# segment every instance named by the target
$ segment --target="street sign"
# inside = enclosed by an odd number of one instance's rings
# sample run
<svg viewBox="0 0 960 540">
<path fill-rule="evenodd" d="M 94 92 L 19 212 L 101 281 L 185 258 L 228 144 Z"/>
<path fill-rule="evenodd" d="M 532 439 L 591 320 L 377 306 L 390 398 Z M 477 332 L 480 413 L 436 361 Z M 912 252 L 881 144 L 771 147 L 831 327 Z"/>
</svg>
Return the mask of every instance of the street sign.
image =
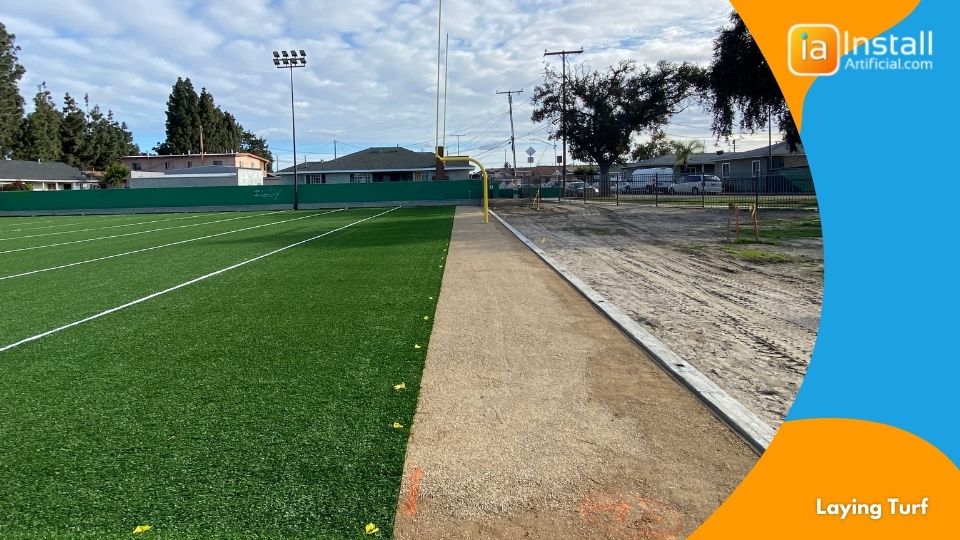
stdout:
<svg viewBox="0 0 960 540">
<path fill-rule="evenodd" d="M 532 147 L 529 147 L 526 151 L 527 155 L 529 156 L 533 156 L 536 154 L 536 150 Z"/>
<path fill-rule="evenodd" d="M 534 163 L 534 158 L 535 157 L 531 156 L 527 158 L 527 163 Z"/>
</svg>

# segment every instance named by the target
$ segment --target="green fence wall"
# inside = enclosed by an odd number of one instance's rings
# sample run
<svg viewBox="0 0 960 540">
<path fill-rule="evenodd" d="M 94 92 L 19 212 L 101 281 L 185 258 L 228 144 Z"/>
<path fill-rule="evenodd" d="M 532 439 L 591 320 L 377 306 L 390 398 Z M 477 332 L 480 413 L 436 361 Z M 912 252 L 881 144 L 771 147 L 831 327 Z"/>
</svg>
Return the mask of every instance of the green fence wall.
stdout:
<svg viewBox="0 0 960 540">
<path fill-rule="evenodd" d="M 46 191 L 0 192 L 0 212 L 95 210 L 153 208 L 176 208 L 242 206 L 282 205 L 293 204 L 293 186 L 218 186 L 214 187 L 196 187 L 141 189 L 113 189 Z"/>
<path fill-rule="evenodd" d="M 67 212 L 75 210 L 106 211 L 120 209 L 172 208 L 185 209 L 207 207 L 249 207 L 293 204 L 293 185 L 274 186 L 239 186 L 51 191 L 0 192 L 0 212 Z M 299 201 L 303 204 L 337 204 L 418 201 L 446 201 L 481 200 L 483 184 L 478 180 L 461 181 L 405 182 L 356 184 L 310 184 L 298 186 Z"/>
<path fill-rule="evenodd" d="M 480 199 L 482 195 L 482 182 L 478 180 L 455 181 L 407 182 L 339 184 L 307 184 L 299 186 L 299 199 L 302 204 L 370 203 L 382 201 L 431 201 Z"/>
</svg>

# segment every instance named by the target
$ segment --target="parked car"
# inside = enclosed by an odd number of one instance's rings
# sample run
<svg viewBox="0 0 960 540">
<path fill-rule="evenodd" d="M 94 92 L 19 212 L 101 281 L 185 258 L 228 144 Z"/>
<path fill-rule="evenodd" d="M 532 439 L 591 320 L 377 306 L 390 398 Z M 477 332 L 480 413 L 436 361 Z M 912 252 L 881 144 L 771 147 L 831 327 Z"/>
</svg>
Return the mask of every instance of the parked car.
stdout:
<svg viewBox="0 0 960 540">
<path fill-rule="evenodd" d="M 564 196 L 583 198 L 586 191 L 588 197 L 599 195 L 599 190 L 593 186 L 581 181 L 576 181 L 574 182 L 566 182 L 564 190 Z"/>
<path fill-rule="evenodd" d="M 661 193 L 668 193 L 673 184 L 674 174 L 671 168 L 655 168 L 653 169 L 638 169 L 632 173 L 628 190 L 623 193 L 643 193 L 652 194 L 656 192 Z"/>
<path fill-rule="evenodd" d="M 714 175 L 685 175 L 670 186 L 668 192 L 671 194 L 692 194 L 696 195 L 702 193 L 722 193 L 723 189 L 722 179 Z"/>
</svg>

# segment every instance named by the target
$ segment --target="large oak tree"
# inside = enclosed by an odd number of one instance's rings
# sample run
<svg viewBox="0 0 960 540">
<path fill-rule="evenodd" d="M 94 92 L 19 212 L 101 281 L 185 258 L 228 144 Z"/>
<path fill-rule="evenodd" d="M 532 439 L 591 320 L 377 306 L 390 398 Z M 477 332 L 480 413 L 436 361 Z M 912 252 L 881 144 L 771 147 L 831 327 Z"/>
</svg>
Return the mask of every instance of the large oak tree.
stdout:
<svg viewBox="0 0 960 540">
<path fill-rule="evenodd" d="M 548 121 L 555 126 L 554 139 L 560 139 L 565 133 L 573 159 L 596 162 L 602 179 L 606 179 L 611 165 L 629 153 L 632 135 L 644 132 L 654 133 L 698 97 L 706 84 L 706 73 L 703 68 L 692 64 L 660 62 L 655 66 L 638 67 L 633 61 L 623 61 L 605 71 L 590 72 L 581 65 L 575 66 L 567 77 L 566 90 L 566 122 L 563 121 L 564 99 L 562 75 L 549 67 L 545 68 L 545 82 L 535 88 L 532 101 L 535 107 L 532 116 L 534 122 Z"/>
<path fill-rule="evenodd" d="M 779 86 L 756 42 L 739 15 L 734 11 L 730 16 L 731 26 L 722 28 L 714 42 L 714 50 L 709 76 L 713 117 L 712 129 L 717 137 L 730 137 L 735 128 L 751 133 L 768 129 L 768 118 L 794 150 L 800 142 L 799 134 Z"/>
</svg>

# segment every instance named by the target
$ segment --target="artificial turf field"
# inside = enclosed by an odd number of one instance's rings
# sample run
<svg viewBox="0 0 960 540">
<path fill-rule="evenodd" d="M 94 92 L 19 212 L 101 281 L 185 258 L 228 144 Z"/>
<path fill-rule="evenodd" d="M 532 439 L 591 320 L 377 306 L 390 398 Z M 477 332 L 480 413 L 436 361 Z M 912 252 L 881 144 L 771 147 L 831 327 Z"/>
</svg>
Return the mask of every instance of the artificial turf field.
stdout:
<svg viewBox="0 0 960 540">
<path fill-rule="evenodd" d="M 153 529 L 135 538 L 364 538 L 364 525 L 375 522 L 383 538 L 391 535 L 410 422 L 414 411 L 452 226 L 453 208 L 373 208 L 326 211 L 0 218 L 0 538 L 130 538 L 135 526 L 149 524 Z"/>
</svg>

